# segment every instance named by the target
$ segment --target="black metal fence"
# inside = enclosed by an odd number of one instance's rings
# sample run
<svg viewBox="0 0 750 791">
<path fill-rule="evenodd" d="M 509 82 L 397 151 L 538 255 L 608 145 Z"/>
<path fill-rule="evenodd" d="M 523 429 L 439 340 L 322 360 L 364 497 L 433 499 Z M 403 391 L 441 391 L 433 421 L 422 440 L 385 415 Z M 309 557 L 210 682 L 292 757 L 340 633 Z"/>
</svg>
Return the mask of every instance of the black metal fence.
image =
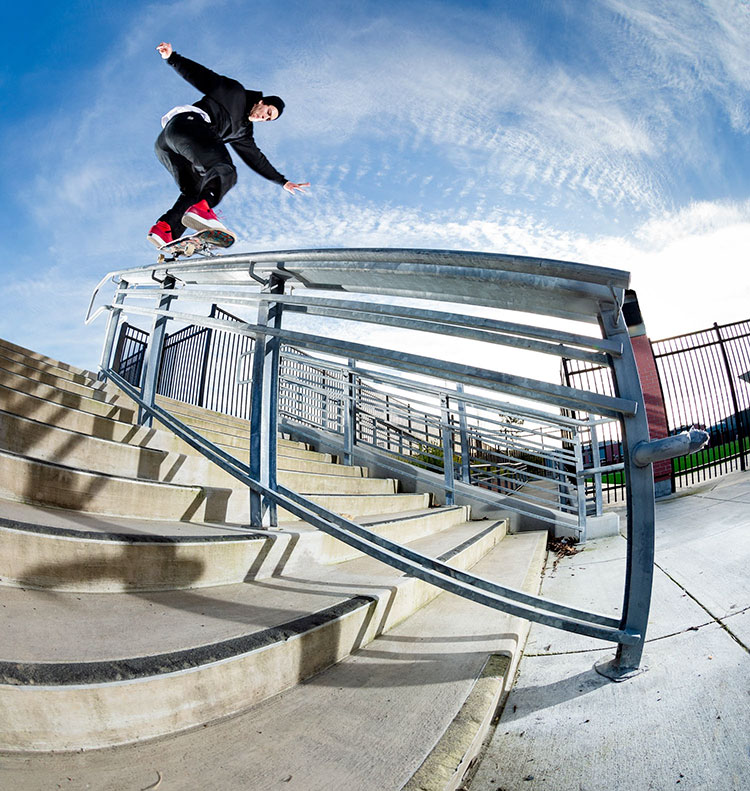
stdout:
<svg viewBox="0 0 750 791">
<path fill-rule="evenodd" d="M 676 434 L 692 427 L 705 429 L 711 437 L 708 447 L 693 454 L 672 460 L 672 490 L 735 471 L 747 469 L 750 458 L 750 320 L 721 325 L 715 324 L 707 329 L 652 342 L 652 347 L 663 396 L 669 433 Z M 593 367 L 575 360 L 563 359 L 562 378 L 565 384 L 611 395 L 614 390 L 609 368 Z M 617 424 L 610 424 L 598 438 L 599 463 L 612 464 L 622 461 L 622 447 Z M 605 475 L 602 482 L 604 496 L 607 502 L 624 499 L 624 480 L 620 472 Z"/>
<path fill-rule="evenodd" d="M 708 447 L 694 454 L 673 460 L 673 475 L 677 486 L 692 484 L 730 472 L 747 468 L 750 451 L 750 320 L 724 325 L 715 324 L 709 329 L 654 342 L 652 346 L 661 382 L 670 433 L 677 433 L 693 426 L 706 430 L 711 437 Z"/>
<path fill-rule="evenodd" d="M 148 343 L 149 333 L 124 322 L 121 326 L 112 367 L 117 372 L 128 382 L 137 386 L 140 382 L 145 356 L 145 351 Z"/>
<path fill-rule="evenodd" d="M 253 338 L 191 325 L 166 336 L 157 389 L 157 394 L 235 416 L 249 419 L 250 399 L 249 388 L 238 385 L 237 368 L 242 364 L 241 377 L 247 378 L 249 370 L 249 357 L 242 356 L 253 349 Z M 149 333 L 126 323 L 121 328 L 112 368 L 135 386 L 140 382 Z M 213 304 L 209 317 L 235 321 L 243 321 Z"/>
</svg>

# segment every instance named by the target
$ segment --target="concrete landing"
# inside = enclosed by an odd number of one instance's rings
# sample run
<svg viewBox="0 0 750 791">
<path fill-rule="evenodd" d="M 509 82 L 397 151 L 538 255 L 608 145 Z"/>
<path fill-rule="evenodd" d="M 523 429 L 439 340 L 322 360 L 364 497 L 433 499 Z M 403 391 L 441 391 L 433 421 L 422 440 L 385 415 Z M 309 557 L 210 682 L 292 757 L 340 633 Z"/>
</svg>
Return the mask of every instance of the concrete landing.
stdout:
<svg viewBox="0 0 750 791">
<path fill-rule="evenodd" d="M 750 784 L 750 473 L 739 473 L 657 503 L 656 560 L 653 603 L 644 661 L 648 672 L 616 685 L 594 672 L 593 664 L 613 654 L 613 649 L 599 641 L 533 625 L 516 684 L 474 779 L 462 787 L 471 791 L 583 791 L 689 789 L 697 791 L 744 791 Z M 541 593 L 568 602 L 614 613 L 621 597 L 625 539 L 614 537 L 590 542 L 582 553 L 560 560 L 555 570 L 550 557 Z"/>
</svg>

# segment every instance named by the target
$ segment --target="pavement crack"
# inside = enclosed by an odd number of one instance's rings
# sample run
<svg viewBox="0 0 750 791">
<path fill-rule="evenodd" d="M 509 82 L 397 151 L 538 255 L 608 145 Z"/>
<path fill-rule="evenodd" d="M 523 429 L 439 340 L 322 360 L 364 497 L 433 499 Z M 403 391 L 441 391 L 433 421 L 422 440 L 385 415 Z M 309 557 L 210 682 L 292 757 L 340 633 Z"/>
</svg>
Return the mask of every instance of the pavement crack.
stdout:
<svg viewBox="0 0 750 791">
<path fill-rule="evenodd" d="M 691 599 L 709 615 L 713 623 L 717 624 L 740 646 L 747 652 L 750 653 L 750 648 L 726 625 L 725 620 L 750 608 L 746 608 L 736 613 L 732 613 L 723 619 L 719 618 L 705 605 L 683 585 L 661 566 L 655 561 L 654 566 L 658 569 L 687 595 Z M 689 627 L 689 630 L 695 627 Z"/>
</svg>

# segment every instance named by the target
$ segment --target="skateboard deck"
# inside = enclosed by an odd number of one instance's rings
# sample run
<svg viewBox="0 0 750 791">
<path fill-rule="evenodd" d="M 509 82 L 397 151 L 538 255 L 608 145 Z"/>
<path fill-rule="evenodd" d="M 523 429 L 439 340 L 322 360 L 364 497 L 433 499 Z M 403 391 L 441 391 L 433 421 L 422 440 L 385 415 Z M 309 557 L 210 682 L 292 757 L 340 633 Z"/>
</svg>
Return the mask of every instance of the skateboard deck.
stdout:
<svg viewBox="0 0 750 791">
<path fill-rule="evenodd" d="M 165 245 L 159 249 L 158 262 L 172 261 L 182 257 L 188 258 L 194 255 L 213 256 L 217 248 L 227 248 L 234 244 L 236 238 L 233 233 L 217 230 L 204 230 L 178 239 Z"/>
</svg>

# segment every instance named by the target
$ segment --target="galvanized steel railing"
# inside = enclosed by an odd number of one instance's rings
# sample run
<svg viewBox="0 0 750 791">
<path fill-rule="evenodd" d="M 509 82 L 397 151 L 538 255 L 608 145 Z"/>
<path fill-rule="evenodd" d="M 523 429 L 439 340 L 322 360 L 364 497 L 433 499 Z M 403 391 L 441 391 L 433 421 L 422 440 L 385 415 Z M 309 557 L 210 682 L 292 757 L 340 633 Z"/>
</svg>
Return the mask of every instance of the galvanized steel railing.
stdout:
<svg viewBox="0 0 750 791">
<path fill-rule="evenodd" d="M 93 294 L 87 322 L 104 310 L 109 313 L 101 364 L 102 376 L 111 378 L 140 404 L 142 422 L 150 424 L 154 416 L 250 488 L 250 524 L 257 527 L 274 520 L 279 506 L 370 555 L 454 593 L 531 620 L 617 643 L 617 654 L 606 672 L 618 677 L 638 667 L 644 644 L 651 595 L 654 519 L 653 481 L 648 461 L 665 451 L 658 442 L 650 444 L 641 391 L 627 329 L 621 311 L 628 274 L 622 271 L 563 262 L 502 255 L 441 251 L 356 249 L 270 252 L 221 256 L 212 259 L 141 267 L 108 273 Z M 458 384 L 464 388 L 463 404 L 480 397 L 522 399 L 554 423 L 561 410 L 576 410 L 620 421 L 628 487 L 628 544 L 626 581 L 621 614 L 610 616 L 585 611 L 513 590 L 456 570 L 381 537 L 279 485 L 276 478 L 276 447 L 282 342 L 312 354 L 354 361 L 354 371 L 366 364 L 383 375 L 417 380 L 421 377 L 450 381 L 454 398 Z M 250 461 L 247 465 L 203 439 L 155 404 L 156 386 L 168 320 L 202 326 L 256 339 L 251 372 Z M 607 396 L 520 375 L 352 341 L 316 327 L 317 333 L 282 326 L 285 315 L 353 322 L 350 326 L 378 325 L 521 349 L 610 366 L 616 383 L 616 396 Z M 152 328 L 146 363 L 138 391 L 111 371 L 110 362 L 118 321 L 126 304 L 128 314 L 152 317 Z M 575 320 L 598 326 L 599 332 L 588 334 L 465 314 L 455 307 L 463 303 Z M 241 323 L 189 313 L 189 304 L 215 302 L 256 307 L 257 321 Z M 98 290 L 112 277 L 119 284 L 114 298 L 91 314 Z M 418 300 L 418 307 L 367 301 L 371 294 Z M 433 302 L 453 303 L 451 311 L 435 310 Z M 451 456 L 450 442 L 443 444 L 444 455 Z M 357 299 L 343 298 L 346 292 L 359 295 Z M 441 414 L 441 427 L 450 422 Z"/>
<path fill-rule="evenodd" d="M 349 463 L 358 449 L 367 448 L 385 455 L 380 467 L 391 470 L 397 477 L 404 469 L 395 462 L 405 462 L 433 473 L 432 485 L 440 487 L 446 504 L 454 504 L 459 483 L 475 487 L 473 498 L 550 524 L 585 541 L 587 514 L 601 515 L 601 498 L 585 498 L 586 471 L 582 438 L 590 436 L 592 421 L 581 421 L 481 395 L 466 393 L 461 383 L 453 388 L 408 379 L 357 365 L 354 361 L 338 362 L 318 358 L 288 347 L 281 351 L 278 410 L 282 429 L 323 445 Z M 602 468 L 593 474 L 601 479 Z"/>
</svg>

